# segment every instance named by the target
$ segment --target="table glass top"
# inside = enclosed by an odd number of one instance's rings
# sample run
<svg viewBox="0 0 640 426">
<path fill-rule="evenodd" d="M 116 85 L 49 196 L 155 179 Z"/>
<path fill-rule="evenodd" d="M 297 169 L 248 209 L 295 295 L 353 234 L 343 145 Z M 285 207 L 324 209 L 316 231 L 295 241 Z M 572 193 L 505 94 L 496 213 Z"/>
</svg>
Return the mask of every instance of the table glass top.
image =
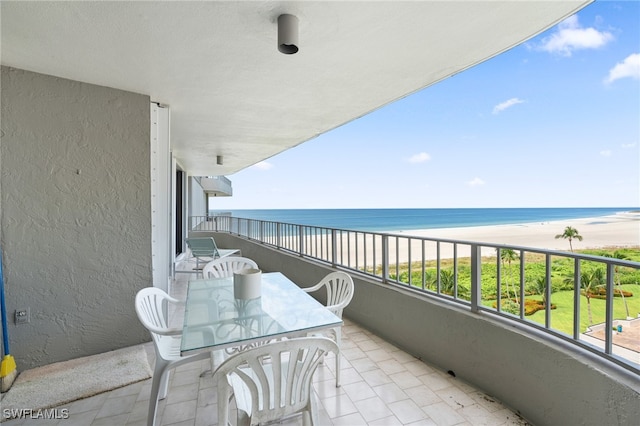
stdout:
<svg viewBox="0 0 640 426">
<path fill-rule="evenodd" d="M 262 273 L 261 297 L 254 299 L 235 299 L 234 294 L 233 277 L 225 278 L 191 280 L 188 285 L 181 349 L 182 354 L 206 348 L 219 349 L 235 346 L 240 346 L 267 339 L 288 336 L 304 335 L 308 332 L 342 325 L 342 320 L 280 273 Z"/>
</svg>

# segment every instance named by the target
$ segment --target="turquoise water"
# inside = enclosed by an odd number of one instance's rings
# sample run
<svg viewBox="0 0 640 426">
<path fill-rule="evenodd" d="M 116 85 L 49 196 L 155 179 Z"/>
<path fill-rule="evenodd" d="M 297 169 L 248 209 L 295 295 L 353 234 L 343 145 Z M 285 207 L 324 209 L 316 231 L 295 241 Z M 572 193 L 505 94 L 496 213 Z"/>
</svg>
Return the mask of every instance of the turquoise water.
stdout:
<svg viewBox="0 0 640 426">
<path fill-rule="evenodd" d="M 391 231 L 493 225 L 543 222 L 569 219 L 605 216 L 627 211 L 638 211 L 639 207 L 612 207 L 610 208 L 498 208 L 414 209 L 284 209 L 262 210 L 240 210 L 224 211 L 236 217 L 342 229 L 376 231 Z M 217 214 L 222 212 L 212 211 L 209 214 Z"/>
</svg>

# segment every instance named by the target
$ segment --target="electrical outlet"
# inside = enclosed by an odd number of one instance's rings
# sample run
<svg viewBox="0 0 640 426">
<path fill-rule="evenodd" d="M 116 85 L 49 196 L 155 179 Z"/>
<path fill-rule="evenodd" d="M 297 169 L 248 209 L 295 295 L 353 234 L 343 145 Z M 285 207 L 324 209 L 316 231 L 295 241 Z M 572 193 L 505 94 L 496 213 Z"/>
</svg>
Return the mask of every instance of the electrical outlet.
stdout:
<svg viewBox="0 0 640 426">
<path fill-rule="evenodd" d="M 18 324 L 25 324 L 30 322 L 30 308 L 23 308 L 25 309 L 20 309 L 15 311 L 15 323 Z"/>
</svg>

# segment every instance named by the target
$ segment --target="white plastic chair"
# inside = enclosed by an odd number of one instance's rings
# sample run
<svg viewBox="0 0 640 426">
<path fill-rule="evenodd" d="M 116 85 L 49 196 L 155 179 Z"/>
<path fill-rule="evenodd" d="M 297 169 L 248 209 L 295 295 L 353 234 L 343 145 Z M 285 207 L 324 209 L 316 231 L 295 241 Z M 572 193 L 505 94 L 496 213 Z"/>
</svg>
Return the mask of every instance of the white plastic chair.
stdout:
<svg viewBox="0 0 640 426">
<path fill-rule="evenodd" d="M 225 360 L 213 375 L 217 384 L 218 400 L 218 425 L 227 426 L 229 418 L 229 403 L 232 396 L 235 398 L 237 410 L 237 425 L 254 425 L 277 420 L 292 414 L 303 413 L 303 425 L 318 425 L 312 386 L 312 375 L 327 352 L 335 352 L 338 348 L 333 340 L 323 337 L 305 337 L 274 342 L 241 352 Z"/>
<path fill-rule="evenodd" d="M 229 277 L 233 276 L 233 273 L 245 269 L 249 269 L 251 268 L 258 269 L 258 266 L 255 261 L 244 257 L 230 256 L 227 257 L 216 259 L 206 264 L 203 269 L 203 274 L 204 278 L 216 278 Z"/>
<path fill-rule="evenodd" d="M 319 283 L 311 287 L 303 288 L 304 291 L 310 293 L 326 288 L 326 307 L 334 313 L 337 317 L 342 318 L 343 310 L 351 302 L 354 292 L 354 284 L 352 278 L 345 272 L 337 271 L 339 272 L 333 272 L 324 277 Z M 338 349 L 336 353 L 336 387 L 340 387 L 340 357 L 341 335 L 341 327 L 337 327 L 321 332 L 322 335 L 329 334 L 337 345 Z M 320 334 L 315 331 L 314 335 Z"/>
<path fill-rule="evenodd" d="M 140 290 L 137 294 L 135 300 L 135 309 L 141 323 L 150 331 L 154 344 L 156 356 L 148 411 L 147 424 L 151 426 L 155 426 L 156 413 L 158 400 L 166 398 L 170 370 L 183 364 L 210 358 L 213 364 L 213 353 L 206 352 L 184 357 L 180 356 L 180 350 L 182 330 L 169 327 L 165 313 L 171 304 L 177 304 L 182 302 L 170 296 L 162 290 L 154 287 L 148 287 Z"/>
</svg>

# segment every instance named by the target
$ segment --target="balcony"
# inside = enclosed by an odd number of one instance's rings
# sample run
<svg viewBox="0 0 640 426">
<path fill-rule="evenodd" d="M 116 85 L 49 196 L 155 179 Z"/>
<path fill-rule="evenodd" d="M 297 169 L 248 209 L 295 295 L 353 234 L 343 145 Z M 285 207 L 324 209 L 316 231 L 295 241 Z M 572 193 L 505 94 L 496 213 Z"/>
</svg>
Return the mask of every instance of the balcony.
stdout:
<svg viewBox="0 0 640 426">
<path fill-rule="evenodd" d="M 203 190 L 208 196 L 212 196 L 216 197 L 221 196 L 232 196 L 233 193 L 231 180 L 230 180 L 224 176 L 209 176 L 207 177 L 202 177 L 198 178 Z"/>
<path fill-rule="evenodd" d="M 419 360 L 346 318 L 343 333 L 342 387 L 335 388 L 334 363 L 330 355 L 314 376 L 314 387 L 318 410 L 320 426 L 345 425 L 457 424 L 527 425 L 522 418 L 495 398 L 480 391 L 448 373 Z M 158 425 L 186 424 L 195 425 L 217 424 L 217 407 L 216 388 L 210 374 L 200 375 L 211 367 L 209 361 L 191 363 L 179 368 L 180 374 L 172 373 L 168 397 L 160 402 L 158 408 Z M 60 423 L 96 425 L 145 425 L 151 382 L 151 378 L 138 383 L 69 404 L 59 408 L 67 408 L 70 418 Z M 173 286 L 173 296 L 185 297 L 187 274 L 179 274 Z M 288 425 L 302 425 L 299 415 L 281 423 Z M 150 359 L 154 357 L 153 345 L 149 343 L 144 345 Z M 26 424 L 21 420 L 10 420 L 3 424 L 14 426 Z"/>
<path fill-rule="evenodd" d="M 639 415 L 640 382 L 637 346 L 626 347 L 614 327 L 626 318 L 620 316 L 621 298 L 614 296 L 616 271 L 620 268 L 640 269 L 638 262 L 581 254 L 477 242 L 422 238 L 409 236 L 323 228 L 219 216 L 215 222 L 204 223 L 204 218 L 191 217 L 191 222 L 198 235 L 213 235 L 221 246 L 241 248 L 243 255 L 255 259 L 264 270 L 279 270 L 295 281 L 311 285 L 333 268 L 345 269 L 353 275 L 356 288 L 354 299 L 345 311 L 345 316 L 380 338 L 442 371 L 448 371 L 506 404 L 534 424 L 626 424 Z M 606 299 L 603 317 L 596 316 L 591 324 L 602 322 L 601 340 L 587 335 L 583 327 L 585 298 L 579 290 L 572 292 L 570 306 L 562 309 L 573 317 L 568 330 L 555 327 L 558 314 L 552 308 L 557 296 L 548 285 L 541 296 L 552 302 L 539 313 L 540 321 L 529 320 L 522 303 L 514 310 L 506 308 L 510 299 L 525 300 L 525 282 L 529 281 L 528 259 L 539 259 L 546 282 L 554 282 L 557 261 L 571 265 L 573 282 L 582 282 L 582 273 L 595 267 L 602 269 Z M 510 249 L 523 260 L 507 279 L 507 268 L 498 259 Z M 494 265 L 485 266 L 492 255 Z M 494 283 L 487 288 L 486 277 Z M 580 401 L 590 401 L 588 409 Z"/>
<path fill-rule="evenodd" d="M 415 265 L 414 260 L 435 256 L 441 272 L 445 269 L 443 260 L 451 255 L 460 272 L 464 255 L 472 257 L 472 267 L 484 256 L 512 248 L 473 242 L 419 239 L 413 237 L 320 228 L 219 216 L 215 222 L 193 216 L 191 221 L 198 235 L 214 235 L 220 246 L 240 248 L 245 256 L 255 259 L 264 271 L 281 271 L 297 282 L 311 285 L 333 268 L 349 270 L 357 287 L 353 301 L 345 311 L 343 387 L 336 389 L 332 362 L 328 359 L 315 378 L 314 387 L 322 425 L 389 424 L 621 424 L 632 424 L 638 418 L 640 387 L 637 362 L 616 353 L 616 335 L 604 329 L 601 345 L 555 330 L 548 323 L 537 325 L 525 319 L 522 312 L 510 313 L 483 303 L 482 285 L 471 285 L 470 295 L 462 290 L 467 284 L 462 277 L 454 281 L 453 291 L 446 290 L 442 278 L 435 288 L 412 285 L 400 271 L 401 264 Z M 159 424 L 214 424 L 216 420 L 216 389 L 209 376 L 199 377 L 209 366 L 208 360 L 183 367 L 172 379 L 168 398 L 159 404 Z M 144 424 L 151 380 L 138 383 L 65 406 L 76 419 L 91 424 Z M 586 261 L 602 262 L 610 274 L 616 266 L 640 269 L 639 263 L 576 254 L 512 247 L 520 252 L 539 251 L 547 257 L 568 257 L 578 265 Z M 171 293 L 179 298 L 184 294 L 189 274 L 179 274 L 171 285 Z M 604 323 L 612 326 L 614 319 L 609 310 Z M 472 274 L 472 282 L 480 283 L 478 270 Z M 299 418 L 292 418 L 282 424 L 300 424 Z M 18 419 L 5 423 L 10 426 L 23 424 Z M 424 267 L 414 270 L 421 276 L 427 275 Z M 153 347 L 146 343 L 149 356 L 153 358 Z M 609 275 L 607 289 L 612 288 L 613 275 Z M 497 280 L 498 291 L 505 283 Z M 433 253 L 426 247 L 433 242 Z"/>
</svg>

